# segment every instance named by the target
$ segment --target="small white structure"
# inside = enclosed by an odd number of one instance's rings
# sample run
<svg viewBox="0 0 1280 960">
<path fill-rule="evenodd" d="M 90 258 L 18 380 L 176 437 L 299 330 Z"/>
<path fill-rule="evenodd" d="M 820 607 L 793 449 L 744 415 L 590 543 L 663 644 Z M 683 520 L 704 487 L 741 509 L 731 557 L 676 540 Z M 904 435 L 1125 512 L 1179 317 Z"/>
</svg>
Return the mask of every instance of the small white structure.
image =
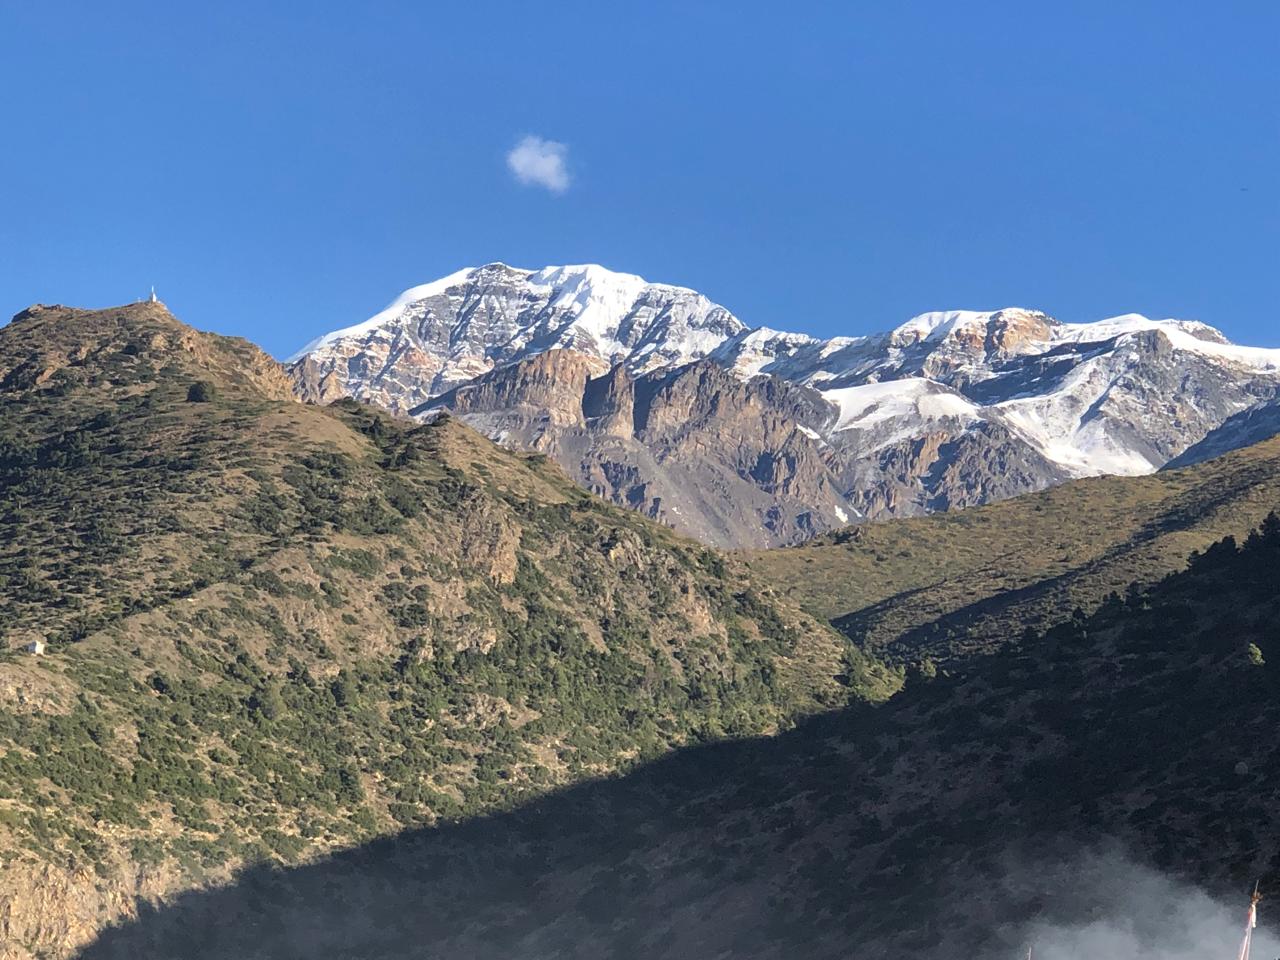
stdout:
<svg viewBox="0 0 1280 960">
<path fill-rule="evenodd" d="M 149 302 L 154 303 L 158 303 L 159 301 L 153 284 L 150 291 Z"/>
<path fill-rule="evenodd" d="M 43 640 L 38 639 L 28 642 L 23 648 L 25 652 L 36 655 L 43 655 L 46 651 L 46 645 Z"/>
</svg>

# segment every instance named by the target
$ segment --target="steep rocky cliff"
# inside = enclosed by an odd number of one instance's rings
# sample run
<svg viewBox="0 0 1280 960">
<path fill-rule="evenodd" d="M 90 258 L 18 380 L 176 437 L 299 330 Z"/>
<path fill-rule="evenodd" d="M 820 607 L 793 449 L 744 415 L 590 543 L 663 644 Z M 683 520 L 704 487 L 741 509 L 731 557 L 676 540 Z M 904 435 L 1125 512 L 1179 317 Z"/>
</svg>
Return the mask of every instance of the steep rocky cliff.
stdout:
<svg viewBox="0 0 1280 960">
<path fill-rule="evenodd" d="M 594 377 L 600 362 L 576 351 L 556 350 L 498 369 L 413 410 L 420 417 L 448 411 L 507 446 L 550 454 L 587 489 L 718 546 L 765 545 L 802 539 L 851 518 L 841 463 L 831 458 L 823 442 L 802 424 L 829 420 L 833 413 L 817 392 L 770 377 L 744 381 L 706 361 L 633 376 L 622 363 Z"/>
</svg>

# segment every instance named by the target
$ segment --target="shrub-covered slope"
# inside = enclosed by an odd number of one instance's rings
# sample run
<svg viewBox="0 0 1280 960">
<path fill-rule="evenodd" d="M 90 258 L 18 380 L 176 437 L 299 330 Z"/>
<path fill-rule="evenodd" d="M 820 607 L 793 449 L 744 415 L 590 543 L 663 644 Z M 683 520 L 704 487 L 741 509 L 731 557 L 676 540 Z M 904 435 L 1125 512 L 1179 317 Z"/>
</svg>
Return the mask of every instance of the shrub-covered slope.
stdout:
<svg viewBox="0 0 1280 960">
<path fill-rule="evenodd" d="M 805 713 L 888 692 L 886 682 L 843 637 L 760 589 L 739 567 L 651 522 L 589 496 L 545 459 L 508 454 L 454 421 L 419 426 L 349 403 L 323 409 L 293 402 L 279 367 L 248 343 L 192 332 L 154 303 L 100 311 L 36 307 L 0 331 L 0 619 L 6 640 L 0 676 L 0 939 L 14 956 L 64 954 L 143 898 L 223 879 L 244 863 L 297 860 L 403 829 L 502 809 L 563 784 L 616 771 L 681 745 L 783 729 Z M 40 638 L 50 645 L 43 656 L 20 653 L 19 646 Z"/>
<path fill-rule="evenodd" d="M 178 955 L 204 960 L 293 956 L 525 958 L 923 958 L 927 960 L 994 960 L 1027 955 L 1112 956 L 1104 948 L 1137 936 L 1154 956 L 1231 955 L 1245 898 L 1259 877 L 1265 895 L 1280 887 L 1280 836 L 1270 827 L 1280 815 L 1280 669 L 1280 521 L 1240 546 L 1223 542 L 1151 589 L 1109 598 L 1092 617 L 1075 619 L 968 664 L 964 675 L 917 676 L 891 701 L 813 720 L 778 737 L 690 749 L 617 780 L 582 785 L 498 818 L 410 834 L 291 871 L 254 870 L 227 889 L 193 894 L 104 937 L 83 955 L 86 960 Z M 1228 897 L 1237 906 L 1203 928 L 1203 942 L 1180 941 L 1185 903 L 1171 887 L 1132 884 L 1123 858 Z M 1077 927 L 1096 932 L 1094 950 L 1043 951 L 1063 929 Z"/>
<path fill-rule="evenodd" d="M 1092 612 L 1111 591 L 1123 591 L 1131 582 L 1150 583 L 1184 566 L 1186 555 L 1228 535 L 1243 536 L 1280 501 L 1280 437 L 1193 466 L 1144 477 L 1086 479 L 996 504 L 923 518 L 863 525 L 795 548 L 748 554 L 751 568 L 816 616 L 828 619 L 865 647 L 898 661 L 952 660 L 994 648 L 1017 638 L 1026 626 L 1045 627 L 1069 617 L 1077 608 Z"/>
</svg>

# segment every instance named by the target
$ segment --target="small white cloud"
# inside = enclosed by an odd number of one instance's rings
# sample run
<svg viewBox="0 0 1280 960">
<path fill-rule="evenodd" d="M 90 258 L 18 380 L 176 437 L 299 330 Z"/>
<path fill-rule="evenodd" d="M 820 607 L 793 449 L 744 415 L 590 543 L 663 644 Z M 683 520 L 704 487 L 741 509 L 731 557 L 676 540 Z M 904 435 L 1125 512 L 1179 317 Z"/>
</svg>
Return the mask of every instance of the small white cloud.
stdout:
<svg viewBox="0 0 1280 960">
<path fill-rule="evenodd" d="M 541 186 L 554 193 L 563 193 L 570 185 L 570 176 L 566 164 L 568 148 L 565 144 L 531 135 L 524 137 L 506 156 L 508 168 L 521 184 Z"/>
</svg>

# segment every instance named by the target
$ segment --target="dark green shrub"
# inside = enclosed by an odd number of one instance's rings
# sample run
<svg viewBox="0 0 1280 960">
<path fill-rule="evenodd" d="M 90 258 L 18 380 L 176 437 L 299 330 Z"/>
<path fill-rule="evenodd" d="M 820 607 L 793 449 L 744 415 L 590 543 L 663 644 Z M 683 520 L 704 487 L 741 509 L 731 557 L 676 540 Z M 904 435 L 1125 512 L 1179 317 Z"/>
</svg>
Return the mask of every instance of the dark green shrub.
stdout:
<svg viewBox="0 0 1280 960">
<path fill-rule="evenodd" d="M 216 394 L 216 390 L 212 382 L 203 380 L 193 382 L 189 387 L 187 393 L 187 401 L 200 403 L 211 402 L 215 399 Z"/>
</svg>

